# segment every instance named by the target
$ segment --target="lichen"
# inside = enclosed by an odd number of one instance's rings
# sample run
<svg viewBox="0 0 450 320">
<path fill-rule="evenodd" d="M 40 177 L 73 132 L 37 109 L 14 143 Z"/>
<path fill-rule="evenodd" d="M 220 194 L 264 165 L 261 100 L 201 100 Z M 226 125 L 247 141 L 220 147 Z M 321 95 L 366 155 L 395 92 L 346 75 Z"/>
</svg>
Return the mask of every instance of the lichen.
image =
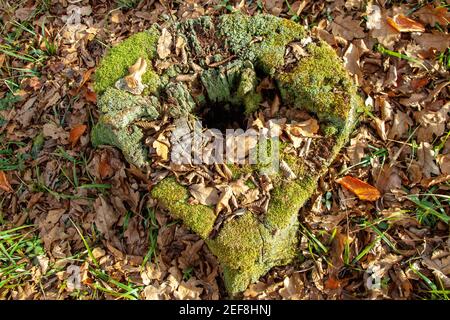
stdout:
<svg viewBox="0 0 450 320">
<path fill-rule="evenodd" d="M 160 108 L 158 100 L 154 97 L 148 97 L 136 96 L 121 90 L 113 88 L 108 88 L 103 95 L 99 98 L 98 105 L 99 109 L 104 115 L 102 120 L 118 128 L 125 128 L 133 121 L 139 118 L 144 117 L 150 120 L 156 119 L 159 115 L 158 109 Z"/>
<path fill-rule="evenodd" d="M 143 133 L 141 129 L 136 126 L 131 126 L 127 128 L 119 129 L 115 128 L 100 118 L 98 123 L 91 129 L 91 141 L 94 147 L 101 145 L 111 145 L 116 147 L 123 151 L 123 153 L 127 161 L 138 166 L 144 166 L 148 161 L 146 148 L 143 148 L 142 143 Z"/>
<path fill-rule="evenodd" d="M 153 70 L 151 61 L 156 53 L 156 46 L 159 36 L 159 31 L 155 26 L 144 32 L 136 33 L 115 47 L 111 48 L 101 62 L 95 73 L 95 82 L 94 89 L 99 94 L 103 93 L 108 87 L 112 87 L 117 80 L 128 74 L 128 68 L 136 62 L 138 58 L 142 57 L 146 60 L 148 68 L 142 79 L 144 84 L 148 86 L 145 92 L 150 94 L 157 91 L 159 84 L 159 76 Z"/>
<path fill-rule="evenodd" d="M 169 211 L 172 216 L 183 221 L 189 228 L 204 239 L 208 237 L 212 230 L 216 216 L 213 209 L 210 207 L 198 204 L 188 204 L 189 193 L 186 187 L 184 187 L 177 182 L 174 177 L 169 177 L 158 183 L 151 191 L 151 196 L 158 201 L 163 208 Z"/>
</svg>

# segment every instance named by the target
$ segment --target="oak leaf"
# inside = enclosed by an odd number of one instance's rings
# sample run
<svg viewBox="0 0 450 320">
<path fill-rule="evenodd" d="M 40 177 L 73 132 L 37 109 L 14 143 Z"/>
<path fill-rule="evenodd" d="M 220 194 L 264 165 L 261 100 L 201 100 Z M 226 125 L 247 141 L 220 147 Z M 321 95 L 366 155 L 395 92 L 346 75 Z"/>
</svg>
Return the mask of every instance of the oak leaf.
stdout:
<svg viewBox="0 0 450 320">
<path fill-rule="evenodd" d="M 355 194 L 359 199 L 369 201 L 375 201 L 379 199 L 381 195 L 378 189 L 367 183 L 357 178 L 350 176 L 346 176 L 335 181 Z"/>
<path fill-rule="evenodd" d="M 83 124 L 77 124 L 79 125 L 75 125 L 70 131 L 69 136 L 69 141 L 73 147 L 76 145 L 82 135 L 83 135 L 87 128 L 87 126 Z"/>
</svg>

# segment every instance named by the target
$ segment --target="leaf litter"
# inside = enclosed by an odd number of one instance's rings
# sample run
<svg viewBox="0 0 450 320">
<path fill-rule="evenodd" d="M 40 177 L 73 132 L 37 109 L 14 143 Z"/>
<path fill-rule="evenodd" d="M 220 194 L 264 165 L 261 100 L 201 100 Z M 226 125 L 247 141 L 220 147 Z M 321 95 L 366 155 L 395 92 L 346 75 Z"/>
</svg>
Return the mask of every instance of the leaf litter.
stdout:
<svg viewBox="0 0 450 320">
<path fill-rule="evenodd" d="M 34 33 L 23 32 L 15 39 L 19 56 L 28 57 L 31 43 L 49 53 L 30 62 L 4 53 L 0 53 L 0 68 L 17 83 L 2 81 L 0 95 L 2 101 L 12 101 L 14 108 L 0 108 L 1 135 L 0 180 L 2 203 L 0 233 L 9 232 L 29 243 L 34 240 L 36 254 L 18 254 L 21 264 L 16 279 L 0 273 L 9 286 L 0 288 L 0 297 L 9 299 L 76 298 L 135 299 L 216 299 L 226 297 L 216 260 L 200 239 L 157 208 L 147 194 L 150 183 L 183 168 L 168 168 L 145 173 L 126 164 L 117 150 L 109 147 L 92 149 L 87 131 L 69 134 L 77 125 L 90 123 L 90 117 L 97 117 L 90 73 L 106 50 L 102 44 L 114 45 L 133 33 L 145 29 L 168 9 L 159 2 L 144 2 L 134 9 L 116 9 L 109 25 L 101 18 L 113 9 L 113 4 L 95 1 L 69 4 L 53 0 L 47 11 L 38 11 L 32 6 L 4 14 L 5 32 L 14 35 L 18 28 L 13 21 L 27 24 Z M 370 96 L 374 101 L 361 117 L 359 128 L 320 182 L 318 190 L 298 215 L 301 225 L 299 259 L 290 265 L 273 269 L 243 293 L 244 299 L 320 299 L 371 298 L 416 299 L 427 298 L 449 288 L 449 264 L 448 215 L 449 167 L 448 50 L 450 39 L 446 26 L 449 20 L 448 8 L 439 2 L 399 4 L 369 1 L 366 7 L 359 1 L 297 1 L 289 8 L 281 1 L 266 4 L 266 9 L 273 14 L 316 25 L 314 32 L 334 47 L 351 73 L 356 76 L 365 97 Z M 248 207 L 261 200 L 255 210 L 262 208 L 270 193 L 270 181 L 255 181 L 258 188 L 249 190 L 243 179 L 232 186 L 228 167 L 224 166 L 193 173 L 188 167 L 180 177 L 190 186 L 191 201 L 215 205 L 217 211 L 230 213 L 238 205 Z M 170 16 L 182 20 L 206 14 L 222 14 L 226 8 L 212 6 L 205 1 L 187 1 L 174 4 Z M 316 134 L 313 118 L 279 126 L 294 149 Z M 336 182 L 345 175 L 364 181 L 381 193 L 377 201 L 363 201 Z M 183 56 L 183 43 L 166 32 L 158 44 L 158 57 Z M 151 144 L 164 166 L 170 146 L 165 132 L 155 129 Z M 83 292 L 65 284 L 70 277 L 71 265 L 79 266 L 82 276 Z M 382 280 L 380 288 L 366 288 L 367 270 L 375 270 Z M 268 116 L 253 125 L 269 128 L 270 112 L 283 107 L 275 101 L 267 104 Z M 132 87 L 140 88 L 139 72 L 145 69 L 141 61 L 127 80 Z M 255 4 L 243 4 L 235 8 L 252 13 L 257 11 Z M 40 71 L 40 76 L 22 74 L 20 68 Z M 92 268 L 103 271 L 108 277 L 100 277 Z M 293 54 L 302 54 L 294 45 Z M 50 54 L 53 43 L 57 51 Z M 0 269 L 6 265 L 0 260 Z"/>
</svg>

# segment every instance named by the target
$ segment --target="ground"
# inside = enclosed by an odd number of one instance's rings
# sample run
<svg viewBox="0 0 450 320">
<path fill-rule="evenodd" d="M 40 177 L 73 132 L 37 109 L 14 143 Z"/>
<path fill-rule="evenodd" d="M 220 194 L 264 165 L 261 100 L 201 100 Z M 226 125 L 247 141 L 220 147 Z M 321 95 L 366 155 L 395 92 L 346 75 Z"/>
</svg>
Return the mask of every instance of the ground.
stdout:
<svg viewBox="0 0 450 320">
<path fill-rule="evenodd" d="M 162 26 L 172 13 L 174 19 L 182 20 L 207 14 L 216 15 L 238 10 L 250 13 L 265 12 L 284 17 L 307 27 L 334 48 L 358 83 L 365 103 L 357 128 L 350 141 L 318 183 L 318 189 L 299 213 L 300 234 L 297 259 L 287 266 L 274 268 L 243 292 L 242 297 L 250 299 L 344 299 L 349 298 L 446 299 L 449 292 L 449 174 L 450 144 L 448 91 L 449 65 L 448 5 L 444 2 L 384 1 L 373 3 L 366 1 L 260 1 L 244 2 L 218 1 L 214 4 L 198 1 L 120 1 L 106 5 L 96 1 L 81 1 L 69 6 L 64 2 L 48 1 L 3 1 L 1 7 L 2 38 L 0 45 L 1 90 L 0 115 L 1 133 L 0 178 L 0 297 L 10 299 L 74 298 L 79 299 L 193 298 L 214 299 L 226 297 L 221 275 L 230 276 L 228 270 L 221 270 L 202 239 L 154 207 L 148 196 L 148 177 L 135 167 L 129 165 L 116 149 L 107 147 L 93 148 L 89 135 L 98 117 L 92 75 L 108 48 L 157 21 Z M 344 176 L 356 177 L 376 187 L 382 195 L 377 202 L 363 201 L 335 181 Z M 367 286 L 367 280 L 375 270 L 379 275 L 379 286 Z M 75 269 L 81 272 L 81 289 L 71 280 Z M 398 14 L 406 14 L 411 20 L 400 23 Z"/>
</svg>

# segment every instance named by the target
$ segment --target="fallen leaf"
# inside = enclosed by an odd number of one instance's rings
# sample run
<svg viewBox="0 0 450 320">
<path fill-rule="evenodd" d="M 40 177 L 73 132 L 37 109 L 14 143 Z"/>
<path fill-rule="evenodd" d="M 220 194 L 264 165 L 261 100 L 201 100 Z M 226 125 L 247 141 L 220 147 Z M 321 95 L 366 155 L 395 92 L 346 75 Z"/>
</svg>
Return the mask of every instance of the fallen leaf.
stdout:
<svg viewBox="0 0 450 320">
<path fill-rule="evenodd" d="M 72 147 L 73 148 L 77 143 L 82 135 L 83 135 L 87 128 L 87 126 L 83 124 L 77 124 L 79 125 L 75 125 L 70 131 L 69 138 L 69 142 L 71 143 Z"/>
<path fill-rule="evenodd" d="M 439 32 L 433 31 L 433 33 L 425 33 L 418 36 L 415 36 L 414 39 L 419 46 L 425 51 L 431 49 L 436 49 L 436 50 L 441 52 L 445 51 L 449 46 L 450 48 L 450 34 L 447 34 Z"/>
<path fill-rule="evenodd" d="M 350 159 L 350 163 L 352 166 L 357 164 L 360 163 L 360 162 L 363 157 L 365 153 L 364 151 L 367 146 L 367 142 L 360 139 L 360 135 L 358 135 L 358 136 L 350 140 L 350 144 L 347 148 L 347 154 Z"/>
<path fill-rule="evenodd" d="M 324 283 L 324 288 L 326 289 L 333 290 L 337 289 L 341 286 L 341 282 L 337 279 L 334 277 L 329 277 Z"/>
<path fill-rule="evenodd" d="M 341 15 L 335 18 L 331 24 L 332 32 L 335 35 L 340 36 L 347 40 L 352 40 L 355 38 L 365 38 L 365 33 L 363 29 L 360 25 L 361 22 L 358 20 L 353 20 L 352 16 L 346 16 L 345 18 Z"/>
<path fill-rule="evenodd" d="M 413 125 L 413 121 L 412 120 L 406 113 L 399 111 L 397 111 L 394 116 L 391 127 L 389 131 L 388 138 L 391 139 L 395 139 L 402 138 L 408 131 L 409 127 Z"/>
<path fill-rule="evenodd" d="M 52 123 L 48 123 L 44 124 L 43 129 L 43 133 L 44 137 L 51 137 L 51 138 L 56 140 L 61 139 L 63 143 L 63 144 L 67 144 L 67 140 L 69 135 L 64 129 L 56 125 L 55 123 L 51 122 Z"/>
<path fill-rule="evenodd" d="M 421 142 L 417 150 L 418 162 L 422 169 L 423 173 L 426 178 L 430 178 L 432 174 L 437 175 L 441 174 L 438 166 L 436 165 L 435 160 L 436 160 L 435 153 L 432 149 L 432 147 L 430 143 L 426 142 Z"/>
<path fill-rule="evenodd" d="M 171 54 L 172 36 L 169 31 L 165 28 L 162 31 L 161 35 L 158 40 L 157 49 L 158 56 L 162 59 L 166 58 Z"/>
<path fill-rule="evenodd" d="M 388 24 L 398 31 L 401 32 L 423 32 L 425 31 L 425 27 L 420 23 L 414 20 L 409 18 L 402 14 L 398 14 L 393 17 L 394 18 L 387 17 L 387 20 Z"/>
<path fill-rule="evenodd" d="M 438 162 L 440 166 L 441 172 L 444 174 L 450 174 L 450 154 L 445 154 L 447 155 L 442 155 L 438 156 Z"/>
<path fill-rule="evenodd" d="M 119 217 L 107 200 L 102 196 L 101 196 L 95 200 L 94 205 L 95 213 L 95 217 L 94 221 L 97 228 L 100 233 L 104 235 L 107 240 L 112 240 L 114 234 L 114 230 L 113 226 L 117 221 Z"/>
<path fill-rule="evenodd" d="M 345 68 L 352 74 L 357 76 L 358 82 L 360 82 L 363 77 L 360 64 L 360 58 L 364 53 L 369 51 L 365 45 L 364 41 L 361 39 L 359 39 L 354 41 L 350 44 L 345 52 L 343 57 L 344 63 Z"/>
<path fill-rule="evenodd" d="M 152 145 L 155 150 L 156 150 L 156 154 L 164 161 L 167 161 L 169 157 L 169 142 L 167 138 L 161 133 L 158 137 L 153 143 Z"/>
<path fill-rule="evenodd" d="M 315 135 L 319 130 L 319 125 L 317 120 L 313 118 L 307 120 L 302 122 L 298 122 L 290 124 L 286 124 L 285 129 L 285 131 L 291 135 L 298 137 L 311 137 Z"/>
<path fill-rule="evenodd" d="M 215 210 L 216 214 L 220 213 L 221 211 L 225 210 L 226 213 L 230 213 L 232 211 L 229 203 L 230 201 L 233 196 L 233 191 L 231 187 L 226 185 L 220 188 L 221 189 L 221 193 Z"/>
<path fill-rule="evenodd" d="M 189 190 L 192 196 L 201 204 L 209 206 L 218 204 L 219 199 L 219 193 L 217 189 L 213 187 L 207 187 L 203 184 L 194 184 L 189 187 Z"/>
<path fill-rule="evenodd" d="M 129 74 L 123 78 L 119 79 L 115 84 L 116 88 L 120 90 L 124 90 L 129 92 L 135 95 L 139 95 L 143 92 L 146 87 L 147 86 L 143 84 L 142 79 L 143 74 L 147 71 L 147 63 L 145 59 L 141 57 L 139 57 L 136 62 L 136 63 L 130 66 L 128 70 Z"/>
<path fill-rule="evenodd" d="M 335 181 L 358 196 L 359 199 L 369 201 L 375 201 L 379 199 L 381 195 L 379 191 L 374 187 L 367 183 L 357 178 L 350 176 L 346 176 Z"/>
<path fill-rule="evenodd" d="M 110 158 L 109 153 L 105 152 L 100 155 L 100 160 L 98 168 L 99 176 L 100 174 L 101 179 L 104 179 L 113 174 L 113 170 L 110 164 Z"/>
<path fill-rule="evenodd" d="M 367 20 L 366 25 L 370 32 L 371 37 L 375 38 L 382 44 L 389 49 L 393 49 L 394 44 L 400 39 L 400 33 L 398 31 L 388 24 L 387 19 L 386 13 L 382 11 L 380 7 L 376 5 L 369 4 L 367 7 Z"/>
<path fill-rule="evenodd" d="M 450 21 L 450 14 L 447 9 L 447 8 L 443 6 L 435 7 L 431 4 L 427 4 L 414 13 L 412 14 L 417 17 L 421 20 L 421 21 L 434 27 L 438 22 L 442 26 L 448 25 Z"/>
<path fill-rule="evenodd" d="M 414 115 L 415 121 L 421 125 L 417 132 L 418 142 L 431 142 L 435 137 L 439 137 L 445 132 L 448 121 L 448 114 L 450 111 L 450 102 L 445 105 L 441 107 L 438 111 L 432 111 L 424 109 L 420 111 L 415 112 Z"/>
<path fill-rule="evenodd" d="M 19 21 L 23 21 L 28 20 L 33 12 L 36 8 L 36 5 L 29 7 L 21 7 L 17 8 L 14 12 L 15 16 Z"/>
<path fill-rule="evenodd" d="M 374 117 L 373 120 L 372 125 L 375 126 L 377 133 L 382 140 L 385 141 L 387 140 L 386 124 L 385 121 L 382 120 L 377 117 Z"/>
<path fill-rule="evenodd" d="M 1 171 L 0 169 L 0 189 L 4 190 L 6 192 L 13 192 L 13 190 L 4 171 Z"/>
</svg>

